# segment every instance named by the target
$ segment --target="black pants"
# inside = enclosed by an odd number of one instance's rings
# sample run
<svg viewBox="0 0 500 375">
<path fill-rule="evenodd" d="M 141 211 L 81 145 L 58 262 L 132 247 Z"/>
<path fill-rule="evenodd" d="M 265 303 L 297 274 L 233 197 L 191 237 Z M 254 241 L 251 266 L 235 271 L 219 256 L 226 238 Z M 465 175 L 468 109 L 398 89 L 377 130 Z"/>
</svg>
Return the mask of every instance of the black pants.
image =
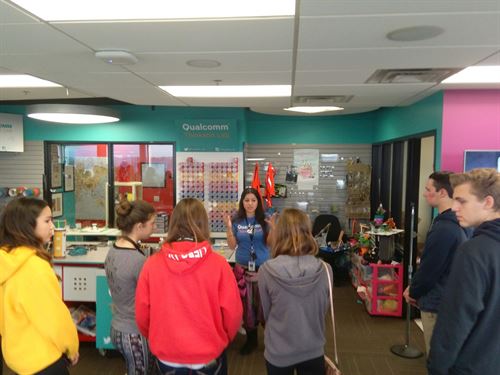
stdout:
<svg viewBox="0 0 500 375">
<path fill-rule="evenodd" d="M 227 359 L 225 350 L 213 363 L 198 370 L 194 370 L 187 368 L 179 368 L 173 367 L 166 365 L 160 361 L 158 361 L 158 366 L 162 375 L 227 375 Z"/>
<path fill-rule="evenodd" d="M 61 357 L 61 358 L 46 368 L 40 371 L 33 375 L 69 375 L 68 364 L 68 362 L 64 356 Z"/>
<path fill-rule="evenodd" d="M 325 364 L 324 355 L 313 359 L 298 363 L 285 367 L 278 367 L 273 365 L 266 360 L 266 366 L 268 375 L 294 375 L 294 370 L 296 370 L 298 375 L 318 375 L 325 374 Z"/>
</svg>

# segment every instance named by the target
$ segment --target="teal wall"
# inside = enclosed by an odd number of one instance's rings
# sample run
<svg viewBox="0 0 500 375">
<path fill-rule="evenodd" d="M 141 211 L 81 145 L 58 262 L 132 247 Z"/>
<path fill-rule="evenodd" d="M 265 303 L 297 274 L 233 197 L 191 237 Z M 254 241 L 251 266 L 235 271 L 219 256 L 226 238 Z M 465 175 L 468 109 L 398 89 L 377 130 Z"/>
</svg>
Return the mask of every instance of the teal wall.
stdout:
<svg viewBox="0 0 500 375">
<path fill-rule="evenodd" d="M 235 151 L 241 151 L 243 142 L 251 144 L 271 144 L 275 143 L 318 144 L 337 143 L 349 144 L 378 143 L 432 131 L 436 131 L 437 158 L 440 154 L 443 99 L 442 93 L 437 93 L 411 106 L 406 107 L 386 108 L 361 114 L 328 116 L 280 116 L 259 114 L 243 108 L 164 107 L 159 107 L 124 105 L 111 106 L 120 111 L 122 120 L 113 124 L 85 125 L 58 125 L 25 118 L 24 134 L 26 140 L 77 141 L 171 142 L 175 140 L 178 151 L 183 151 L 192 145 L 179 142 L 181 138 L 178 124 L 180 120 L 191 120 L 196 119 L 205 120 L 226 119 L 236 123 L 236 135 L 232 137 Z M 25 107 L 0 105 L 0 112 L 24 114 Z M 211 152 L 217 145 L 217 140 L 207 140 L 207 147 Z"/>
<path fill-rule="evenodd" d="M 356 115 L 316 116 L 309 117 L 303 116 L 281 116 L 265 115 L 247 111 L 247 125 L 246 142 L 250 144 L 285 144 L 289 143 L 306 144 L 353 144 L 372 143 L 377 120 L 376 112 L 370 112 Z"/>
<path fill-rule="evenodd" d="M 436 169 L 440 168 L 442 133 L 443 105 L 443 93 L 439 92 L 410 106 L 400 107 L 384 108 L 376 111 L 377 116 L 376 123 L 377 123 L 372 140 L 373 144 L 408 137 L 412 135 L 425 133 L 435 131 L 435 140 L 436 148 L 435 152 L 436 164 Z"/>
<path fill-rule="evenodd" d="M 56 141 L 92 141 L 155 142 L 168 142 L 177 141 L 180 137 L 180 132 L 176 121 L 187 119 L 202 119 L 206 120 L 215 119 L 225 119 L 236 121 L 237 127 L 237 133 L 235 137 L 235 151 L 241 151 L 246 130 L 245 123 L 245 110 L 241 108 L 199 108 L 159 107 L 124 105 L 109 106 L 118 110 L 121 115 L 121 121 L 116 123 L 91 125 L 74 125 L 56 124 L 24 118 L 24 136 L 27 141 L 39 140 Z M 12 106 L 0 105 L 0 112 L 20 114 L 25 114 L 25 106 Z M 176 143 L 177 150 L 181 151 L 190 145 Z M 208 148 L 217 144 L 210 145 L 211 140 L 206 140 Z"/>
</svg>

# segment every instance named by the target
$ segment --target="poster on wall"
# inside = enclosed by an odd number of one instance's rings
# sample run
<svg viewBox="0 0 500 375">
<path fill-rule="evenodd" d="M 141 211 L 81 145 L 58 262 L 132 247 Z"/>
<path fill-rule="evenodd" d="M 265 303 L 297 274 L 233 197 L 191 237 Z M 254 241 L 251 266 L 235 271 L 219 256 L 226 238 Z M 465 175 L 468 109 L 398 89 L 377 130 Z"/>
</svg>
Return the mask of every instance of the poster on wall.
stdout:
<svg viewBox="0 0 500 375">
<path fill-rule="evenodd" d="M 4 113 L 0 113 L 0 151 L 9 152 L 24 152 L 23 120 L 21 115 L 8 114 Z"/>
<path fill-rule="evenodd" d="M 64 191 L 69 192 L 74 191 L 74 166 L 72 165 L 65 165 L 64 170 Z"/>
<path fill-rule="evenodd" d="M 52 195 L 52 217 L 58 217 L 63 215 L 63 194 L 61 193 L 55 193 L 53 194 Z"/>
<path fill-rule="evenodd" d="M 62 168 L 60 163 L 56 160 L 56 161 L 52 160 L 51 164 L 51 168 L 50 172 L 51 176 L 51 188 L 58 188 L 62 187 Z"/>
<path fill-rule="evenodd" d="M 319 182 L 318 174 L 319 174 L 319 149 L 295 149 L 294 152 L 294 165 L 297 169 L 297 188 L 300 190 L 313 190 L 314 186 L 317 186 Z"/>
<path fill-rule="evenodd" d="M 163 188 L 165 187 L 165 178 L 166 174 L 165 172 L 166 168 L 165 164 L 161 163 L 141 163 L 141 171 L 143 187 L 148 187 Z"/>
<path fill-rule="evenodd" d="M 75 161 L 74 171 L 75 179 L 75 210 L 78 214 L 76 220 L 105 220 L 107 209 L 106 187 L 108 182 L 108 164 L 107 157 L 92 157 L 82 157 Z"/>
</svg>

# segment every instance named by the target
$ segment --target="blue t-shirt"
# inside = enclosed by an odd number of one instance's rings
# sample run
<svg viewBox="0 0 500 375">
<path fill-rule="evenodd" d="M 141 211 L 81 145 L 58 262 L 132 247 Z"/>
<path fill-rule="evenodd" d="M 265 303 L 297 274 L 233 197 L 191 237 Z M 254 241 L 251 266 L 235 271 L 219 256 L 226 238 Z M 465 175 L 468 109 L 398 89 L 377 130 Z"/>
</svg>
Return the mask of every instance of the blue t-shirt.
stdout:
<svg viewBox="0 0 500 375">
<path fill-rule="evenodd" d="M 237 242 L 236 257 L 236 262 L 244 266 L 248 266 L 248 263 L 251 259 L 252 246 L 256 256 L 255 262 L 257 267 L 270 258 L 269 251 L 265 243 L 265 242 L 263 229 L 259 223 L 255 221 L 255 217 L 251 218 L 234 220 L 232 224 L 232 230 Z M 254 226 L 253 235 L 253 240 L 251 239 L 251 235 L 248 231 L 249 227 Z"/>
</svg>

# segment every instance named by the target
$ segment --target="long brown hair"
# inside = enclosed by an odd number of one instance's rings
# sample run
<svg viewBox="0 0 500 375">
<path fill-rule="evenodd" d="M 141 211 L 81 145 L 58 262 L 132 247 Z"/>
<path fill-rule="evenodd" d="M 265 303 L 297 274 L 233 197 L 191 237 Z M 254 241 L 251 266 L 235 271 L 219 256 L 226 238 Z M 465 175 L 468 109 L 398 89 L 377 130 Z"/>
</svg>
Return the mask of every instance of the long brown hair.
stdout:
<svg viewBox="0 0 500 375">
<path fill-rule="evenodd" d="M 175 207 L 169 221 L 169 226 L 168 235 L 166 239 L 167 243 L 175 242 L 185 238 L 191 238 L 196 242 L 201 242 L 206 241 L 210 238 L 210 234 L 207 213 L 203 205 L 199 200 L 192 198 L 184 198 Z"/>
<path fill-rule="evenodd" d="M 265 220 L 266 218 L 261 196 L 260 197 L 259 191 L 254 188 L 250 187 L 245 189 L 244 189 L 241 195 L 239 202 L 239 206 L 238 211 L 235 216 L 236 219 L 244 220 L 247 217 L 245 208 L 243 203 L 245 198 L 248 194 L 253 194 L 256 198 L 258 203 L 255 212 L 255 220 L 260 224 L 264 234 L 265 243 L 267 241 L 268 231 L 267 224 Z"/>
<path fill-rule="evenodd" d="M 280 215 L 276 225 L 271 236 L 272 240 L 271 249 L 273 258 L 282 255 L 298 256 L 303 255 L 316 255 L 318 252 L 318 246 L 312 234 L 310 220 L 304 212 L 298 209 L 292 208 L 286 208 Z"/>
<path fill-rule="evenodd" d="M 37 219 L 40 215 L 43 209 L 48 206 L 47 202 L 36 198 L 21 197 L 13 200 L 6 206 L 0 219 L 0 245 L 4 250 L 8 252 L 17 247 L 24 246 L 32 248 L 36 251 L 36 255 L 50 263 L 51 259 L 50 253 L 45 249 L 45 245 L 42 240 L 37 237 L 35 233 Z"/>
</svg>

